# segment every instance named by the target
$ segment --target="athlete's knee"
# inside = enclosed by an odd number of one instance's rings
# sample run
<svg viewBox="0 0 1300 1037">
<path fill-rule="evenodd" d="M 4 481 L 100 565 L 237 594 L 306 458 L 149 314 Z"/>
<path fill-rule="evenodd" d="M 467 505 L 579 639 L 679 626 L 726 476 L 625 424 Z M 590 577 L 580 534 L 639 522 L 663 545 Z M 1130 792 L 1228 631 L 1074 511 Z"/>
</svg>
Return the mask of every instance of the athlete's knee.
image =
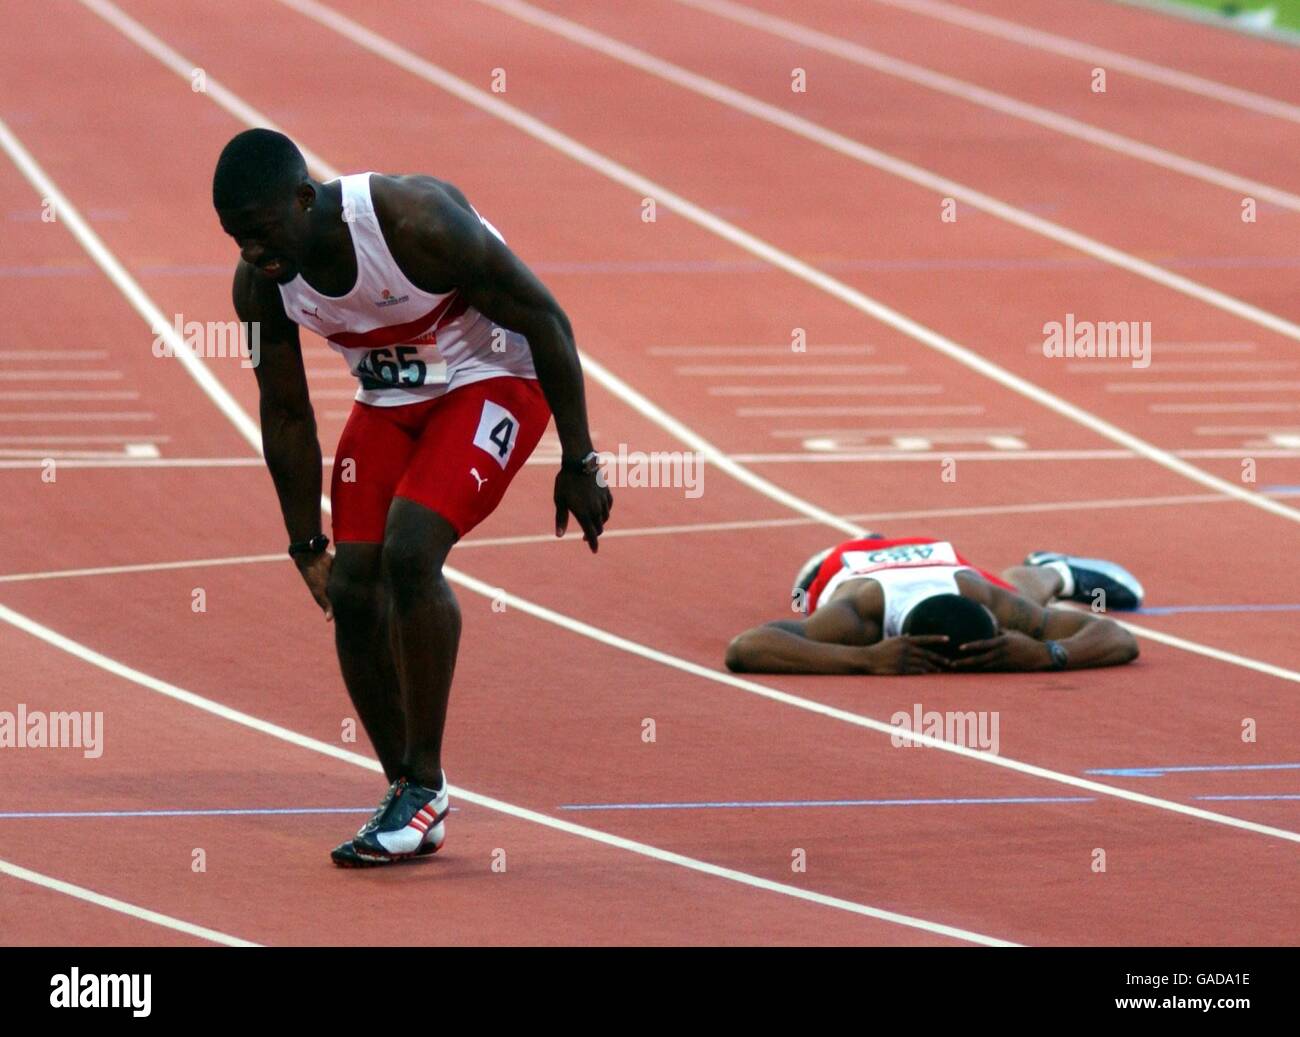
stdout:
<svg viewBox="0 0 1300 1037">
<path fill-rule="evenodd" d="M 337 621 L 345 625 L 371 621 L 379 616 L 382 602 L 381 587 L 375 576 L 348 571 L 336 564 L 332 569 L 327 587 L 327 594 Z"/>
<path fill-rule="evenodd" d="M 398 604 L 417 600 L 440 590 L 443 585 L 442 564 L 444 553 L 435 546 L 417 537 L 397 535 L 385 539 L 382 568 L 385 586 Z"/>
<path fill-rule="evenodd" d="M 383 548 L 381 568 L 385 585 L 397 604 L 445 591 L 446 587 L 442 572 L 443 563 L 457 537 L 456 531 L 446 519 L 429 509 L 399 498 L 390 511 Z"/>
</svg>

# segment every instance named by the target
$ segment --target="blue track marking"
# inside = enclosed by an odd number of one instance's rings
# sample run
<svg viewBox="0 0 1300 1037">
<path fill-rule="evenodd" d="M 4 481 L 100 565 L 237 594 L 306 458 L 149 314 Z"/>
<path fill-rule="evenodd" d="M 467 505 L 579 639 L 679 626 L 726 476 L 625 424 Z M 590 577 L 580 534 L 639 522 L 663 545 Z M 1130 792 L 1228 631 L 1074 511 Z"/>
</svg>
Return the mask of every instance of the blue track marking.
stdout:
<svg viewBox="0 0 1300 1037">
<path fill-rule="evenodd" d="M 1300 603 L 1283 603 L 1281 604 L 1231 604 L 1164 606 L 1145 607 L 1133 610 L 1134 614 L 1155 616 L 1188 613 L 1262 613 L 1300 611 Z"/>
<path fill-rule="evenodd" d="M 612 810 L 730 809 L 803 808 L 875 806 L 956 805 L 1023 804 L 1092 802 L 1096 797 L 991 797 L 985 798 L 884 799 L 858 800 L 758 801 L 747 801 L 574 804 L 561 805 L 556 809 L 572 811 Z"/>
<path fill-rule="evenodd" d="M 1142 766 L 1122 768 L 1091 769 L 1084 772 L 1090 775 L 1101 775 L 1127 777 L 1157 777 L 1173 773 L 1254 771 L 1300 770 L 1300 762 L 1292 763 L 1205 765 L 1171 766 L 1167 767 L 1155 766 Z"/>
</svg>

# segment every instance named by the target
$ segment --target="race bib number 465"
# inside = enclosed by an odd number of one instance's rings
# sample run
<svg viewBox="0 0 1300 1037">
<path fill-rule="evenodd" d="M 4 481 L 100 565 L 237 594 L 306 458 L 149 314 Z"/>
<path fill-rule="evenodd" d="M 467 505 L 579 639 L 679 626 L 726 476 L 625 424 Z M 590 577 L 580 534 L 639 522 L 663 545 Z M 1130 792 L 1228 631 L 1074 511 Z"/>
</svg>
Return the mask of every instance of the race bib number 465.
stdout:
<svg viewBox="0 0 1300 1037">
<path fill-rule="evenodd" d="M 490 401 L 485 401 L 479 424 L 473 441 L 474 445 L 487 452 L 495 459 L 502 469 L 506 468 L 516 443 L 519 428 L 518 421 L 512 413 L 503 407 Z"/>
<path fill-rule="evenodd" d="M 407 344 L 397 346 L 355 351 L 353 372 L 365 390 L 380 390 L 394 388 L 409 388 L 445 382 L 446 365 L 433 344 Z"/>
</svg>

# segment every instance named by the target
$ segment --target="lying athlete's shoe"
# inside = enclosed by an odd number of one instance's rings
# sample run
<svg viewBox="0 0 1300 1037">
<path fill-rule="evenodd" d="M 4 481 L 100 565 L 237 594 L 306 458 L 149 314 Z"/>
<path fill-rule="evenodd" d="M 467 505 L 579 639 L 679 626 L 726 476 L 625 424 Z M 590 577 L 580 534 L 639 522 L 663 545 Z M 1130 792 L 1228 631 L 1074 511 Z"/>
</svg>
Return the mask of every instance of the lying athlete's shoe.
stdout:
<svg viewBox="0 0 1300 1037">
<path fill-rule="evenodd" d="M 443 773 L 440 787 L 436 790 L 415 784 L 403 777 L 393 782 L 378 810 L 350 842 L 337 848 L 330 854 L 335 863 L 341 866 L 359 867 L 390 863 L 437 852 L 445 840 L 445 819 L 449 810 L 447 783 Z"/>
<path fill-rule="evenodd" d="M 1040 551 L 1029 554 L 1024 563 L 1030 566 L 1050 566 L 1062 574 L 1064 584 L 1062 598 L 1090 604 L 1094 602 L 1096 592 L 1101 591 L 1104 596 L 1102 602 L 1105 609 L 1131 610 L 1141 607 L 1144 591 L 1142 585 L 1130 572 L 1118 564 L 1106 560 L 1078 557 L 1060 553 Z"/>
</svg>

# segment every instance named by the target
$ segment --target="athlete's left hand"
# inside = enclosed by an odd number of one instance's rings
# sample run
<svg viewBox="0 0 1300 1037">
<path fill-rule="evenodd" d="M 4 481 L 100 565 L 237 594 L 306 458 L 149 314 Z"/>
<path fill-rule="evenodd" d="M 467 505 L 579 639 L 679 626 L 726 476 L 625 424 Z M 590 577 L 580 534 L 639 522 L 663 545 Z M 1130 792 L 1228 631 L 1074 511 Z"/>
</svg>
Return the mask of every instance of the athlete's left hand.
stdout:
<svg viewBox="0 0 1300 1037">
<path fill-rule="evenodd" d="M 1050 665 L 1050 653 L 1043 642 L 1018 631 L 1008 630 L 991 639 L 967 643 L 960 646 L 961 653 L 952 664 L 954 671 L 1008 671 L 1021 672 L 1047 669 Z"/>
<path fill-rule="evenodd" d="M 608 487 L 599 482 L 597 476 L 560 470 L 556 477 L 554 491 L 554 502 L 556 506 L 556 537 L 562 537 L 566 532 L 570 513 L 576 518 L 583 531 L 583 538 L 589 545 L 593 554 L 598 551 L 598 540 L 608 519 L 612 506 L 612 495 Z"/>
</svg>

